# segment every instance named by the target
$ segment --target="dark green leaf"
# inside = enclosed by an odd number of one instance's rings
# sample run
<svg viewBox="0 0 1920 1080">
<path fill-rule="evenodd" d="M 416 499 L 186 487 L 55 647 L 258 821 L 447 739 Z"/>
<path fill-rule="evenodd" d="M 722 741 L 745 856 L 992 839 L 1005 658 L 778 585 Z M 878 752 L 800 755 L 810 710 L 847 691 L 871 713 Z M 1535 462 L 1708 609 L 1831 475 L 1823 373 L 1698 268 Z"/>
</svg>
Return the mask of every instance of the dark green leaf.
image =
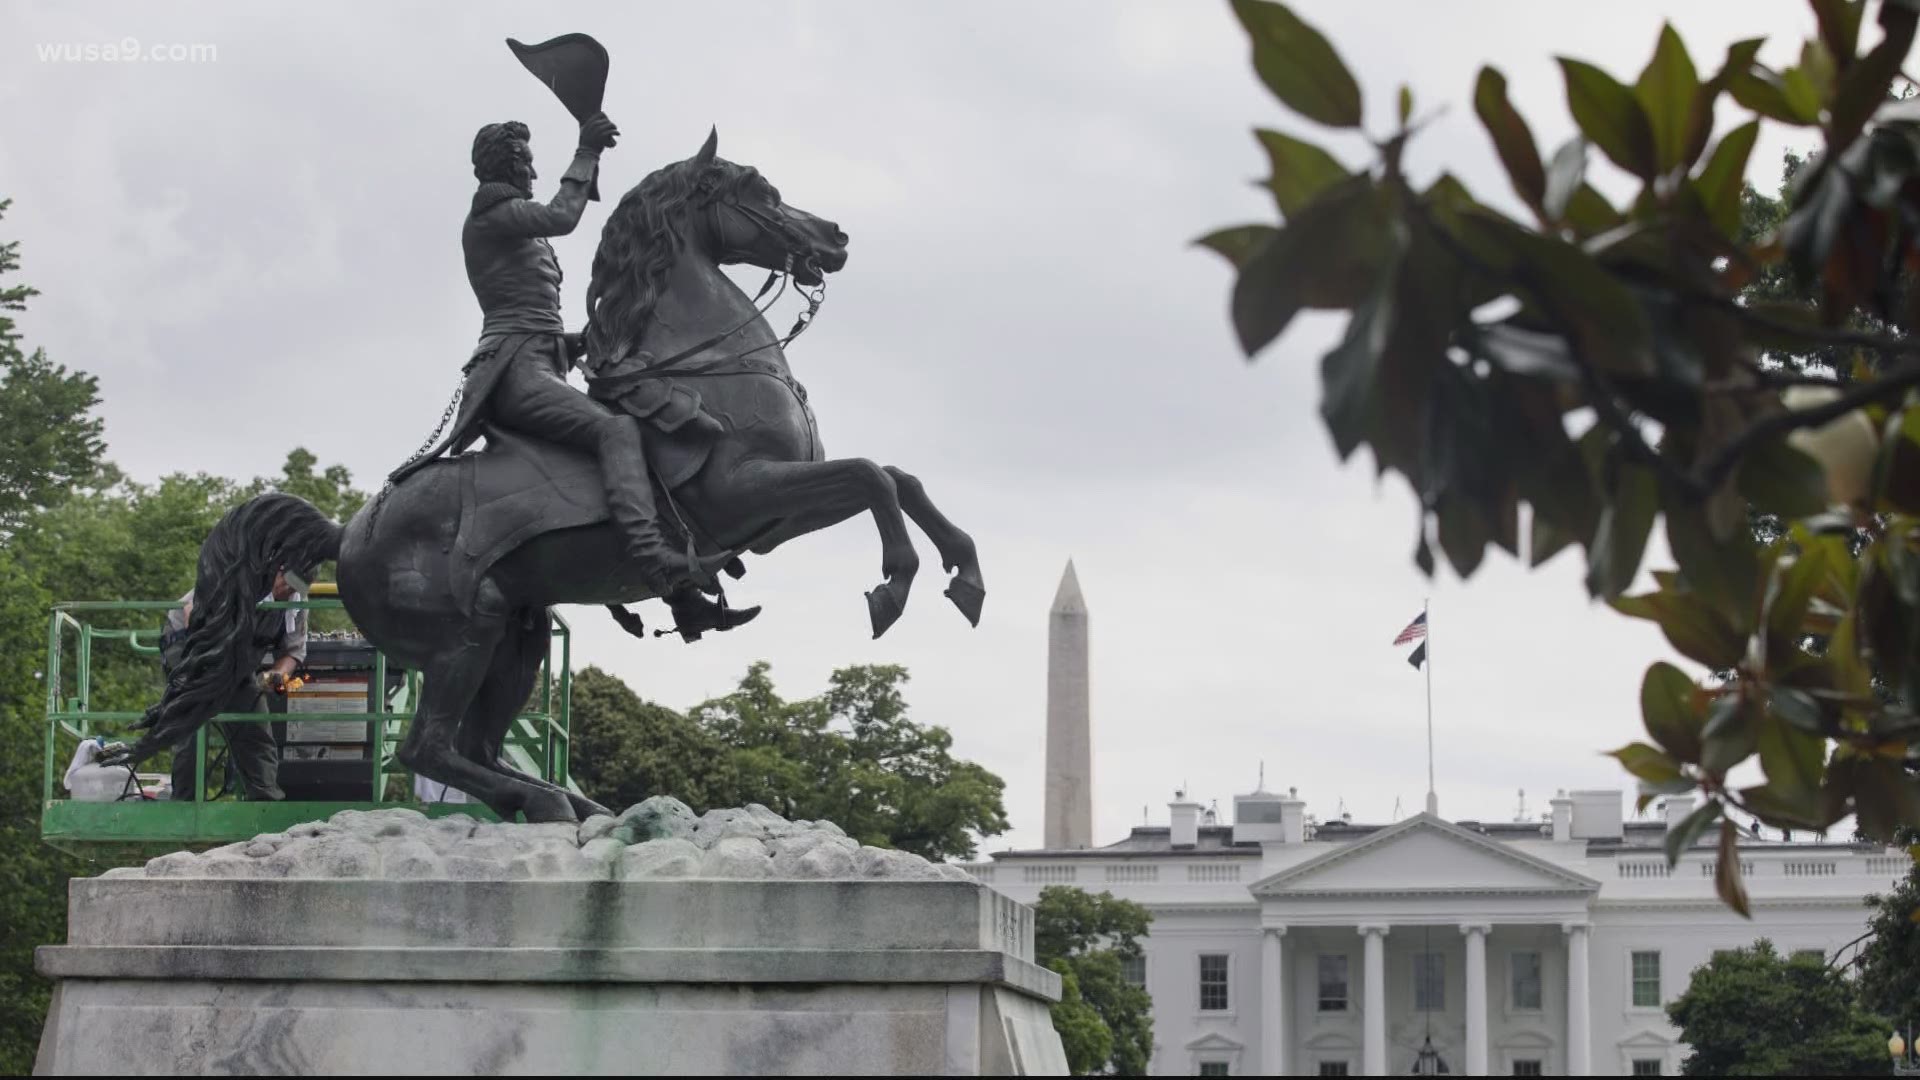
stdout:
<svg viewBox="0 0 1920 1080">
<path fill-rule="evenodd" d="M 1804 547 L 1792 561 L 1779 566 L 1775 587 L 1768 591 L 1766 621 L 1771 639 L 1788 648 L 1796 647 L 1802 633 L 1809 602 L 1828 577 L 1830 549 L 1834 541 L 1823 539 Z"/>
<path fill-rule="evenodd" d="M 1452 497 L 1441 503 L 1438 515 L 1440 545 L 1458 575 L 1464 580 L 1471 577 L 1481 563 L 1490 534 L 1478 506 L 1466 498 Z"/>
<path fill-rule="evenodd" d="M 1625 220 L 1622 214 L 1603 196 L 1589 184 L 1582 183 L 1568 202 L 1564 216 L 1566 223 L 1572 226 L 1578 236 L 1582 238 L 1597 236 L 1620 226 Z"/>
<path fill-rule="evenodd" d="M 1387 216 L 1377 189 L 1368 177 L 1358 175 L 1331 187 L 1298 211 L 1294 218 L 1255 250 L 1243 267 L 1233 292 L 1232 314 L 1244 350 L 1250 357 L 1279 335 L 1302 308 L 1351 308 L 1359 304 L 1383 273 L 1397 248 L 1400 234 Z"/>
<path fill-rule="evenodd" d="M 1326 189 L 1349 177 L 1350 173 L 1334 158 L 1320 147 L 1277 131 L 1258 129 L 1256 134 L 1270 157 L 1272 172 L 1268 185 L 1283 216 L 1290 219 L 1300 208 Z"/>
<path fill-rule="evenodd" d="M 1787 828 L 1827 829 L 1845 815 L 1845 806 L 1840 804 L 1838 813 L 1831 812 L 1825 792 L 1820 793 L 1810 814 L 1805 807 L 1797 807 L 1780 801 L 1765 784 L 1741 789 L 1741 797 L 1744 804 L 1766 823 Z"/>
<path fill-rule="evenodd" d="M 1609 753 L 1615 758 L 1632 774 L 1639 779 L 1653 785 L 1669 785 L 1677 782 L 1684 788 L 1692 788 L 1692 784 L 1686 780 L 1676 761 L 1660 749 L 1641 742 L 1635 742 Z"/>
<path fill-rule="evenodd" d="M 1715 873 L 1716 892 L 1727 906 L 1745 918 L 1752 918 L 1743 880 L 1744 874 L 1740 864 L 1737 830 L 1731 818 L 1721 822 Z"/>
<path fill-rule="evenodd" d="M 1398 100 L 1398 116 L 1400 124 L 1404 129 L 1412 114 L 1414 103 L 1412 91 L 1408 85 L 1402 84 L 1399 91 Z"/>
<path fill-rule="evenodd" d="M 1752 121 L 1729 132 L 1716 147 L 1693 184 L 1716 229 L 1723 235 L 1732 238 L 1738 235 L 1740 223 L 1741 193 L 1747 162 L 1759 130 L 1759 121 Z"/>
<path fill-rule="evenodd" d="M 1658 171 L 1666 172 L 1686 163 L 1684 159 L 1690 119 L 1699 83 L 1697 72 L 1679 36 L 1668 23 L 1662 30 L 1654 56 L 1642 73 L 1634 89 L 1634 96 L 1644 113 L 1651 132 Z"/>
<path fill-rule="evenodd" d="M 1484 263 L 1511 274 L 1528 298 L 1577 343 L 1586 360 L 1608 373 L 1648 377 L 1655 373 L 1647 315 L 1631 291 L 1579 246 L 1527 230 L 1490 211 L 1476 210 L 1458 215 L 1458 239 Z"/>
<path fill-rule="evenodd" d="M 1529 563 L 1531 567 L 1538 567 L 1571 544 L 1576 538 L 1570 533 L 1561 530 L 1543 516 L 1537 512 L 1532 515 L 1530 526 Z"/>
<path fill-rule="evenodd" d="M 1703 731 L 1703 745 L 1700 766 L 1712 775 L 1720 776 L 1751 756 L 1757 748 L 1758 739 L 1756 710 L 1748 707 L 1737 693 L 1723 695 L 1710 709 L 1708 722 Z"/>
<path fill-rule="evenodd" d="M 1734 667 L 1745 654 L 1746 639 L 1701 597 L 1694 593 L 1664 592 L 1617 598 L 1609 604 L 1623 614 L 1656 622 L 1669 642 L 1681 653 L 1715 670 Z M 1599 554 L 1597 550 L 1590 554 L 1596 561 Z"/>
<path fill-rule="evenodd" d="M 1220 230 L 1197 239 L 1194 243 L 1214 251 L 1225 258 L 1236 267 L 1243 267 L 1260 247 L 1277 235 L 1279 230 L 1270 225 L 1250 224 Z"/>
<path fill-rule="evenodd" d="M 1322 358 L 1323 394 L 1321 412 L 1343 461 L 1364 441 L 1372 398 L 1376 391 L 1376 374 L 1380 357 L 1391 333 L 1397 298 L 1391 274 L 1384 274 L 1374 293 L 1355 310 L 1342 342 Z"/>
<path fill-rule="evenodd" d="M 1868 837 L 1885 842 L 1893 839 L 1900 827 L 1920 820 L 1920 791 L 1915 780 L 1896 763 L 1880 759 L 1850 761 L 1853 799 L 1859 827 Z"/>
<path fill-rule="evenodd" d="M 1693 844 L 1696 839 L 1721 816 L 1723 808 L 1717 800 L 1710 799 L 1692 812 L 1677 825 L 1668 830 L 1665 837 L 1665 849 L 1670 865 L 1677 864 L 1680 858 Z"/>
<path fill-rule="evenodd" d="M 1914 11 L 1889 4 L 1882 7 L 1880 18 L 1885 33 L 1881 41 L 1855 65 L 1842 68 L 1844 75 L 1839 79 L 1831 101 L 1828 144 L 1831 153 L 1843 150 L 1854 141 L 1876 109 L 1880 108 L 1890 96 L 1890 87 L 1914 41 L 1916 16 Z M 1854 14 L 1856 33 L 1858 12 Z M 1823 36 L 1827 28 L 1823 19 Z"/>
<path fill-rule="evenodd" d="M 1626 464 L 1619 469 L 1619 479 L 1611 498 L 1602 510 L 1594 539 L 1589 546 L 1588 592 L 1598 598 L 1613 599 L 1630 587 L 1638 570 L 1658 507 L 1658 481 L 1648 469 Z"/>
<path fill-rule="evenodd" d="M 1233 0 L 1232 7 L 1252 40 L 1254 69 L 1277 98 L 1293 110 L 1315 121 L 1335 127 L 1358 127 L 1362 118 L 1361 94 L 1357 83 L 1326 38 L 1283 5 L 1265 0 Z"/>
<path fill-rule="evenodd" d="M 1542 213 L 1547 184 L 1538 149 L 1529 127 L 1508 99 L 1506 80 L 1500 72 L 1490 66 L 1481 68 L 1476 84 L 1474 100 L 1476 112 L 1492 139 L 1496 150 L 1516 191 L 1527 205 Z"/>
<path fill-rule="evenodd" d="M 1653 134 L 1646 115 L 1632 91 L 1597 67 L 1577 60 L 1560 58 L 1570 110 L 1583 134 L 1619 166 L 1649 181 L 1658 171 Z"/>
<path fill-rule="evenodd" d="M 1862 0 L 1812 0 L 1821 38 L 1840 70 L 1845 70 L 1855 55 L 1858 44 L 1858 34 L 1863 7 Z"/>
<path fill-rule="evenodd" d="M 1823 777 L 1826 741 L 1823 737 L 1807 733 L 1781 717 L 1779 713 L 1783 702 L 1777 691 L 1774 698 L 1775 715 L 1762 720 L 1758 737 L 1758 751 L 1769 789 L 1781 803 L 1795 807 L 1808 816 L 1817 814 L 1820 802 L 1820 790 Z"/>
<path fill-rule="evenodd" d="M 1813 695 L 1803 690 L 1790 687 L 1776 687 L 1771 698 L 1771 711 L 1778 717 L 1794 727 L 1809 734 L 1820 735 L 1822 730 L 1821 709 Z"/>
<path fill-rule="evenodd" d="M 1748 55 L 1749 64 L 1742 68 L 1729 68 L 1726 73 L 1728 90 L 1739 104 L 1769 118 L 1793 125 L 1811 125 L 1818 121 L 1817 100 L 1808 108 L 1808 102 L 1800 95 L 1801 87 L 1789 90 L 1788 79 L 1761 64 L 1753 63 Z M 1803 77 L 1799 82 L 1808 93 L 1812 90 Z"/>
<path fill-rule="evenodd" d="M 1829 504 L 1825 473 L 1817 461 L 1780 439 L 1757 445 L 1742 461 L 1737 482 L 1740 493 L 1749 500 L 1757 511 L 1775 513 L 1787 518 L 1806 517 L 1826 509 Z"/>
<path fill-rule="evenodd" d="M 1695 686 L 1693 680 L 1674 665 L 1658 661 L 1647 669 L 1641 691 L 1641 704 L 1644 722 L 1648 732 L 1669 755 L 1681 762 L 1695 762 L 1700 754 L 1703 717 L 1695 707 Z"/>
<path fill-rule="evenodd" d="M 1751 628 L 1758 595 L 1759 565 L 1751 533 L 1739 529 L 1722 542 L 1715 539 L 1703 509 L 1696 501 L 1682 497 L 1668 501 L 1665 523 L 1669 547 L 1688 584 L 1719 611 L 1736 630 Z"/>
</svg>

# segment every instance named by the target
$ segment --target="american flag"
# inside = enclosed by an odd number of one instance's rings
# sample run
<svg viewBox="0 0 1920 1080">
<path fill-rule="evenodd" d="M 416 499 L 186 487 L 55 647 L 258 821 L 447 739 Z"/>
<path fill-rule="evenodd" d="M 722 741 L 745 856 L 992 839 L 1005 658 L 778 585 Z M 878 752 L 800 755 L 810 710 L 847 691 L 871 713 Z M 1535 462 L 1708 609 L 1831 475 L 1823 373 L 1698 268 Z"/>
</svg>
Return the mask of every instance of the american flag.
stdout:
<svg viewBox="0 0 1920 1080">
<path fill-rule="evenodd" d="M 1427 634 L 1427 616 L 1424 611 L 1405 627 L 1394 640 L 1393 645 L 1403 645 L 1413 641 L 1425 638 Z"/>
</svg>

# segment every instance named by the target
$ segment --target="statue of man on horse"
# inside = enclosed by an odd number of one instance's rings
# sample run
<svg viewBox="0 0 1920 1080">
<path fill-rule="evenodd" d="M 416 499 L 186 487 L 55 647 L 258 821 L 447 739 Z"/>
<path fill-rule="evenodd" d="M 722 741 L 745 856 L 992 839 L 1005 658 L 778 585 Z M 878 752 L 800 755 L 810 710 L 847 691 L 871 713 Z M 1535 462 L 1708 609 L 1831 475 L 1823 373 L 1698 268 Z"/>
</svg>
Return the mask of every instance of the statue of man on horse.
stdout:
<svg viewBox="0 0 1920 1080">
<path fill-rule="evenodd" d="M 975 625 L 986 593 L 973 539 L 944 516 L 912 473 L 862 458 L 827 458 L 811 406 L 784 353 L 818 305 L 826 276 L 846 266 L 848 238 L 836 223 L 792 206 L 759 171 L 719 158 L 716 131 L 694 156 L 656 170 L 627 192 L 607 219 L 593 265 L 586 328 L 577 340 L 563 331 L 558 312 L 559 269 L 545 238 L 573 229 L 593 191 L 598 156 L 618 135 L 599 108 L 606 53 L 582 34 L 535 46 L 510 45 L 582 122 L 581 144 L 552 203 L 533 202 L 529 139 L 517 124 L 482 128 L 473 156 L 480 184 L 465 230 L 469 275 L 486 316 L 458 420 L 448 438 L 397 469 L 390 487 L 343 525 L 284 492 L 261 495 L 228 512 L 201 546 L 194 616 L 165 695 L 141 724 L 148 729 L 119 760 L 133 763 L 177 742 L 211 718 L 256 653 L 248 635 L 254 604 L 280 567 L 307 575 L 322 562 L 335 561 L 340 599 L 357 628 L 397 666 L 422 673 L 422 690 L 397 759 L 417 774 L 472 794 L 505 820 L 574 820 L 604 809 L 580 795 L 513 768 L 503 742 L 548 653 L 552 604 L 606 604 L 637 634 L 639 622 L 620 605 L 661 597 L 673 606 L 683 638 L 752 618 L 690 593 L 724 569 L 738 577 L 742 559 L 867 512 L 878 527 L 882 582 L 864 597 L 874 638 L 900 618 L 920 562 L 905 523 L 910 518 L 932 542 L 952 576 L 944 595 Z M 808 290 L 809 314 L 782 338 L 722 267 L 748 263 L 770 273 Z M 576 356 L 589 371 L 586 395 L 563 381 Z"/>
<path fill-rule="evenodd" d="M 590 453 L 599 464 L 609 514 L 621 534 L 623 552 L 654 594 L 667 600 L 682 635 L 734 628 L 752 619 L 759 610 L 735 611 L 706 599 L 696 584 L 693 564 L 665 543 L 648 471 L 644 429 L 635 419 L 595 400 L 566 381 L 566 374 L 585 349 L 581 334 L 566 334 L 560 312 L 561 271 L 549 238 L 568 235 L 578 226 L 596 181 L 600 153 L 616 144 L 619 131 L 602 111 L 581 122 L 578 147 L 551 201 L 538 203 L 531 194 L 535 171 L 528 127 L 518 122 L 487 124 L 475 136 L 471 159 L 478 184 L 461 235 L 468 279 L 484 315 L 479 343 L 467 365 L 459 413 L 445 439 L 400 467 L 388 479 L 395 484 L 440 453 L 466 451 L 488 424 Z M 710 438 L 724 433 L 719 424 L 702 412 L 673 418 Z"/>
</svg>

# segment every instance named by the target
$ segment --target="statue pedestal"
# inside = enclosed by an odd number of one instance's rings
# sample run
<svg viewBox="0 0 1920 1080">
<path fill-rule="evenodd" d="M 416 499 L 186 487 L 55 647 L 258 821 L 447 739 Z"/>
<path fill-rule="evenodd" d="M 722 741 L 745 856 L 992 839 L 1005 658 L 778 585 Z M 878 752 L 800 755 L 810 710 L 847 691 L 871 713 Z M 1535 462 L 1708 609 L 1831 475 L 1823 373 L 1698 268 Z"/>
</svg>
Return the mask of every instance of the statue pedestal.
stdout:
<svg viewBox="0 0 1920 1080">
<path fill-rule="evenodd" d="M 1061 991 L 1058 976 L 1033 964 L 1032 911 L 981 886 L 889 852 L 856 858 L 873 876 L 858 880 L 779 879 L 780 866 L 811 874 L 820 861 L 783 863 L 770 851 L 755 863 L 738 837 L 711 840 L 701 865 L 689 861 L 703 838 L 581 845 L 528 830 L 567 831 L 555 826 L 483 826 L 433 855 L 404 846 L 403 831 L 448 828 L 384 818 L 280 837 L 71 882 L 68 944 L 39 949 L 38 969 L 58 982 L 35 1069 L 44 1074 L 777 1074 L 914 1075 L 1064 1074 L 1067 1062 L 1047 1009 Z M 888 864 L 914 880 L 887 880 Z"/>
<path fill-rule="evenodd" d="M 980 886 L 961 882 L 649 881 L 467 881 L 94 879 L 72 882 L 70 944 L 40 949 L 39 969 L 59 981 L 35 1071 L 54 1074 L 495 1074 L 499 1073 L 953 1075 L 1064 1073 L 1066 1065 L 1046 1007 L 1059 994 L 1058 976 L 1033 965 L 1031 912 Z"/>
</svg>

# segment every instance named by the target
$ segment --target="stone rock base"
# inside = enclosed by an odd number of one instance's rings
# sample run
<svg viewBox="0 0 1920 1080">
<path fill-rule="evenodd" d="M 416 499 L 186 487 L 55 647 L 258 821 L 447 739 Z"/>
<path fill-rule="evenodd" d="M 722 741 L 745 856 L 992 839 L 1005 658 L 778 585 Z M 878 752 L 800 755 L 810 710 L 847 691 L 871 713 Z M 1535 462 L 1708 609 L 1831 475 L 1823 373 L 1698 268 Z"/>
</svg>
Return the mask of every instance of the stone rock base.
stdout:
<svg viewBox="0 0 1920 1080">
<path fill-rule="evenodd" d="M 38 950 L 38 970 L 57 981 L 36 1074 L 478 1075 L 483 1074 L 1021 1075 L 1066 1073 L 1066 1060 L 1047 1008 L 1060 994 L 1059 976 L 1034 964 L 1032 911 L 981 886 L 900 861 L 833 846 L 850 878 L 822 881 L 795 856 L 793 880 L 780 877 L 787 836 L 733 835 L 776 823 L 727 817 L 707 848 L 680 838 L 547 836 L 551 826 L 494 826 L 455 837 L 419 877 L 408 857 L 409 820 L 345 819 L 310 837 L 290 837 L 262 852 L 157 860 L 146 869 L 71 882 L 68 944 Z M 668 840 L 710 857 L 753 845 L 751 877 L 687 856 L 677 878 L 627 856 Z M 272 860 L 302 839 L 313 848 L 278 872 Z M 604 840 L 605 857 L 581 854 Z M 809 855 L 830 840 L 805 839 Z"/>
<path fill-rule="evenodd" d="M 1065 1062 L 1044 1001 L 1019 992 L 980 983 L 646 984 L 68 979 L 57 990 L 35 1073 L 68 1075 L 239 1074 L 274 1075 L 809 1075 L 880 1076 L 1065 1074 Z"/>
</svg>

